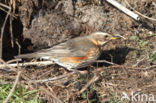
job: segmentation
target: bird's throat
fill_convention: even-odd
[[[100,50],[102,48],[103,44],[98,42],[99,41],[97,41],[93,39],[90,41],[92,41],[94,45],[96,45]]]

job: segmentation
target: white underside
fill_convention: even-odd
[[[55,62],[57,64],[65,68],[70,71],[72,71],[72,68],[76,67],[75,64],[71,63],[66,63],[68,62],[62,63],[64,62],[59,62],[58,59],[47,57],[42,57],[41,59],[47,60],[51,60]]]

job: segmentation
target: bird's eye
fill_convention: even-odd
[[[108,38],[108,35],[105,35],[105,38]]]

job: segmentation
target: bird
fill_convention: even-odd
[[[72,71],[77,70],[81,68],[89,66],[91,64],[96,62],[96,61],[100,56],[102,52],[102,48],[109,42],[113,40],[120,38],[120,36],[114,36],[110,34],[103,32],[94,32],[86,36],[82,36],[71,39],[67,41],[66,41],[54,46],[47,49],[43,49],[36,52],[27,54],[22,54],[14,57],[17,58],[37,58],[44,59],[52,61],[57,64],[63,67],[69,71]]]

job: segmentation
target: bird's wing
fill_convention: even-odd
[[[90,41],[84,38],[83,38],[79,37],[81,38],[72,39],[68,41],[57,45],[51,48],[47,49],[43,49],[37,52],[28,54],[25,54],[17,56],[17,58],[30,58],[37,57],[35,58],[46,57],[68,57],[66,56],[75,57],[82,57],[86,56],[89,50],[93,45],[94,44],[90,43]]]
[[[48,49],[44,49],[36,53],[40,55],[53,56],[60,57],[71,56],[75,56],[82,57],[87,55],[87,52],[90,48],[90,46],[86,45],[87,44],[83,42],[87,42],[82,40],[84,39],[79,38],[81,39],[77,38],[76,40],[73,39],[66,42],[60,44]]]

